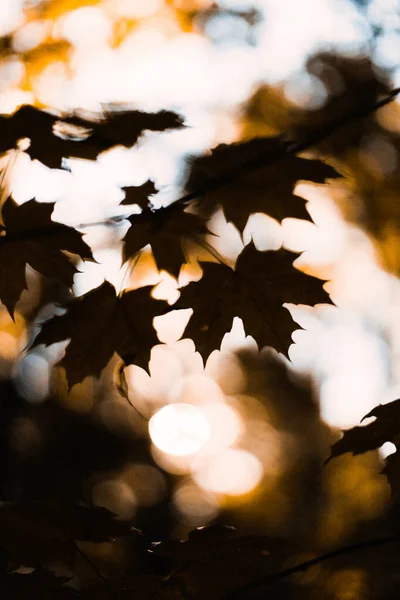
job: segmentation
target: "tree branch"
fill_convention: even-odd
[[[355,109],[325,127],[306,140],[289,142],[282,146],[282,151],[274,155],[272,158],[270,154],[261,154],[255,159],[244,163],[241,167],[235,168],[235,171],[228,171],[215,178],[211,178],[201,187],[178,198],[175,202],[179,203],[186,204],[202,196],[238,179],[245,173],[254,169],[260,168],[266,164],[273,164],[280,161],[288,154],[296,154],[304,151],[314,146],[328,137],[347,124],[361,118],[364,118],[390,103],[400,94],[400,87],[392,89],[389,94],[380,100],[368,106]],[[84,223],[74,226],[77,228],[86,228],[101,225],[112,225],[124,220],[124,216],[115,216],[101,223]]]
[[[355,109],[323,128],[306,140],[289,142],[282,146],[282,151],[276,153],[272,158],[270,154],[260,154],[256,159],[243,163],[241,167],[236,167],[234,172],[228,171],[217,178],[211,179],[200,188],[181,197],[175,202],[187,203],[221,187],[226,184],[233,182],[246,172],[259,168],[266,164],[273,164],[283,159],[286,154],[296,154],[304,151],[314,146],[347,124],[360,118],[364,118],[393,101],[400,93],[400,87],[392,90],[387,96],[371,105]]]
[[[269,164],[274,164],[280,161],[288,154],[296,154],[304,151],[314,146],[347,124],[355,120],[368,116],[393,101],[400,93],[400,86],[390,91],[387,96],[372,104],[364,107],[358,107],[320,130],[306,140],[300,141],[287,142],[282,144],[282,150],[271,157],[271,154],[261,154],[255,159],[245,162],[240,167],[236,167],[234,171],[227,171],[219,176],[214,178],[210,178],[205,184],[197,189],[182,196],[175,201],[176,203],[187,204],[196,199],[227,184],[235,181],[240,178],[243,174]],[[97,226],[109,226],[121,223],[126,217],[120,215],[101,221],[77,224],[73,226],[76,229],[84,229]],[[39,231],[32,230],[29,235],[44,235],[44,231],[42,227]]]
[[[383,537],[365,540],[361,542],[341,547],[311,559],[287,568],[279,572],[270,574],[257,580],[251,582],[226,595],[224,600],[236,600],[244,594],[260,587],[268,585],[297,573],[304,571],[314,566],[338,557],[371,548],[392,544],[396,542],[400,542],[400,537],[397,533]]]
[[[272,158],[270,154],[261,154],[255,159],[244,163],[233,171],[228,171],[215,178],[211,178],[201,187],[178,198],[175,202],[179,203],[186,204],[202,196],[238,179],[245,173],[254,169],[260,168],[266,164],[273,164],[283,159],[286,154],[296,154],[304,151],[314,146],[328,137],[344,126],[351,122],[360,118],[364,118],[390,103],[400,94],[400,87],[392,89],[389,94],[380,100],[372,104],[365,107],[355,109],[325,127],[306,140],[289,142],[282,146],[282,151],[275,154]],[[109,219],[103,223],[84,223],[76,226],[76,228],[85,228],[103,224],[110,225],[124,219],[124,217],[117,217]]]

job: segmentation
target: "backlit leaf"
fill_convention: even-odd
[[[61,136],[54,133],[54,126],[63,118],[38,109],[32,106],[23,105],[13,115],[0,115],[0,153],[14,148],[18,140],[22,138],[30,138],[29,153],[32,159],[38,159],[49,167],[60,168],[62,164],[62,157],[73,157],[94,160],[98,154],[116,145],[131,146],[135,144],[142,133],[147,130],[156,131],[183,127],[182,118],[178,115],[169,111],[162,111],[158,113],[147,113],[139,111],[125,110],[115,106],[101,115],[96,115],[92,121],[81,117],[71,117],[65,118],[65,132],[61,129]],[[74,128],[68,130],[68,125]]]
[[[120,205],[131,205],[136,204],[143,210],[149,207],[149,197],[157,193],[158,191],[155,186],[153,181],[149,180],[143,184],[139,186],[131,186],[122,188],[125,193],[125,198],[121,201]]]
[[[254,213],[265,213],[279,221],[287,217],[312,220],[305,207],[305,200],[293,194],[294,185],[301,180],[317,183],[324,183],[326,179],[340,176],[333,168],[321,161],[300,158],[286,152],[286,148],[280,137],[265,137],[229,145],[223,144],[218,146],[207,155],[194,159],[191,164],[191,169],[186,186],[188,193],[198,190],[205,190],[200,205],[205,214],[212,214],[218,205],[222,206],[227,220],[231,222],[242,232],[246,225],[249,216]],[[206,190],[213,181],[220,182],[216,189]]]
[[[72,563],[76,552],[76,547],[69,542],[73,540],[99,542],[106,541],[114,538],[131,536],[132,532],[129,523],[118,521],[107,509],[100,507],[70,506],[31,504],[4,502],[0,505],[0,547],[6,550],[10,561],[14,564],[22,564],[32,566],[52,560],[61,560],[66,564]]]
[[[380,405],[371,410],[363,419],[373,417],[377,417],[374,421],[364,426],[357,426],[343,432],[343,436],[331,447],[331,454],[328,461],[337,456],[350,452],[355,455],[379,448],[381,446],[388,441],[395,443],[400,433],[400,400],[397,400],[384,405]]]
[[[124,262],[134,257],[141,249],[150,243],[155,261],[159,270],[164,269],[177,278],[181,267],[186,261],[183,245],[185,239],[191,238],[195,239],[199,236],[210,233],[205,224],[204,220],[198,216],[185,211],[182,205],[175,203],[155,211],[148,209],[139,214],[131,215],[128,220],[132,223],[124,238],[123,258]]]
[[[224,265],[212,263],[202,263],[203,275],[199,281],[190,283],[181,290],[181,296],[171,309],[192,308],[194,312],[183,335],[192,339],[205,361],[214,349],[218,349],[224,336],[231,328],[234,317],[238,316],[243,320],[245,331],[255,339],[259,347],[270,346],[286,355],[292,342],[291,335],[297,327],[284,303],[309,304],[330,303],[329,297],[322,287],[323,281],[304,274],[293,267],[294,254],[285,250],[258,252],[252,242],[242,252],[239,256],[234,270]]]
[[[214,600],[219,600],[226,597],[231,592],[270,573],[279,571],[287,555],[288,545],[280,539],[265,536],[238,536],[234,528],[218,525],[213,525],[209,527],[201,527],[191,532],[187,541],[183,542],[173,541],[168,541],[155,545],[153,551],[156,555],[164,558],[168,564],[175,567],[169,579],[170,583],[175,583],[191,597],[196,599],[207,598]]]
[[[381,473],[386,475],[391,488],[393,498],[400,498],[400,465],[398,448],[400,443],[400,399],[399,399],[384,405],[379,405],[369,412],[363,419],[375,417],[374,421],[364,426],[357,426],[343,432],[343,436],[331,447],[331,453],[326,462],[345,453],[350,452],[355,455],[378,449],[386,442],[392,442],[396,447],[396,451],[385,458],[385,466]]]
[[[81,234],[73,228],[50,220],[54,207],[54,203],[41,203],[31,200],[19,206],[9,197],[3,206],[2,215],[6,234],[0,237],[0,299],[12,316],[22,292],[26,287],[26,281],[25,272],[27,264],[46,277],[57,279],[68,287],[72,286],[74,274],[78,271],[63,250],[79,255],[82,259],[93,260],[90,248],[83,240]]]
[[[16,600],[23,600],[30,598],[33,600],[53,600],[56,598],[59,600],[79,600],[80,594],[72,588],[64,585],[68,579],[56,576],[50,571],[35,570],[31,573],[24,574],[16,572],[0,574],[0,591],[1,597]]]
[[[151,285],[117,295],[115,289],[107,280],[103,284],[80,297],[74,299],[68,304],[66,313],[60,316],[55,316],[44,323],[33,345],[45,344],[47,346],[63,340],[70,339],[65,355],[59,363],[65,369],[69,387],[82,381],[89,375],[98,376],[116,351],[126,364],[135,364],[147,370],[151,348],[159,342],[153,326],[153,318],[165,310],[165,302],[150,297]]]

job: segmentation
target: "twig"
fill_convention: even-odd
[[[370,539],[361,542],[341,547],[309,560],[287,568],[279,572],[268,575],[245,585],[226,595],[224,600],[233,600],[238,598],[247,592],[272,583],[290,576],[299,572],[304,571],[314,566],[330,560],[337,557],[353,553],[362,550],[400,542],[400,537],[397,533],[383,537]]]
[[[96,575],[103,585],[106,588],[111,599],[114,599],[114,594],[113,590],[106,579],[94,563],[78,545],[75,540],[72,540],[72,544],[77,552],[85,561],[91,568],[96,574]]]
[[[224,185],[233,182],[241,177],[245,173],[254,169],[260,168],[266,164],[273,164],[283,159],[286,154],[296,154],[304,151],[322,141],[327,137],[345,125],[354,120],[365,117],[383,107],[393,101],[400,93],[400,87],[392,90],[387,96],[371,105],[364,108],[357,108],[340,118],[329,124],[306,140],[289,142],[282,145],[282,150],[271,156],[270,152],[266,153],[262,153],[254,159],[246,162],[242,165],[235,168],[234,172],[228,171],[216,178],[212,178],[201,187],[179,198],[176,202],[187,203],[202,196],[207,193],[218,189]]]
[[[329,124],[306,140],[289,142],[282,144],[282,150],[271,156],[270,152],[266,153],[262,153],[255,159],[245,162],[233,171],[227,171],[219,176],[210,179],[197,189],[182,196],[175,201],[177,203],[187,204],[192,201],[199,198],[207,193],[214,191],[227,184],[235,181],[240,178],[243,174],[261,167],[267,164],[273,164],[280,161],[288,154],[296,154],[304,151],[314,146],[347,124],[353,121],[367,116],[385,106],[394,100],[400,93],[400,87],[392,89],[387,96],[371,105],[361,108],[357,108]],[[117,216],[101,223],[83,223],[75,227],[84,229],[84,228],[101,225],[110,225],[119,220],[125,218]]]
[[[150,418],[145,416],[132,402],[129,397],[129,392],[124,372],[125,367],[127,366],[124,360],[120,360],[116,366],[114,374],[114,379],[116,379],[116,388],[119,393],[122,397],[126,399],[130,406],[134,409],[138,416],[146,422],[149,422]]]

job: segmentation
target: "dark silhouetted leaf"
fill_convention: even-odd
[[[120,205],[131,205],[136,204],[143,210],[149,207],[149,197],[153,195],[157,194],[158,191],[155,186],[153,181],[149,180],[143,184],[139,186],[131,186],[121,188],[126,192],[125,198],[121,201]]]
[[[66,121],[80,127],[93,129],[90,141],[101,152],[115,145],[122,145],[128,147],[133,146],[141,135],[145,130],[160,132],[171,129],[176,129],[184,127],[183,122],[183,118],[179,115],[171,111],[163,110],[157,113],[150,113],[134,110],[127,109],[122,105],[114,104],[105,107],[105,111],[102,120],[90,120],[83,118],[77,117],[66,119]]]
[[[186,542],[168,541],[155,545],[153,552],[159,556],[163,557],[173,568],[169,581],[177,584],[181,590],[186,591],[183,596],[218,599],[223,598],[229,593],[249,582],[265,576],[268,572],[273,573],[280,570],[288,552],[288,544],[279,539],[259,536],[238,537],[234,528],[217,525],[196,529],[191,532]]]
[[[76,547],[69,541],[74,540],[100,542],[120,537],[131,537],[132,529],[128,523],[119,521],[107,510],[101,507],[65,506],[3,503],[0,507],[0,547],[8,551],[10,562],[16,564],[33,565],[51,560],[60,560],[69,565],[76,554]]]
[[[46,277],[57,279],[67,286],[71,286],[73,282],[73,277],[77,270],[63,250],[79,255],[82,259],[93,260],[92,254],[88,245],[84,242],[80,233],[71,227],[52,221],[51,217],[54,207],[54,203],[41,203],[31,200],[19,206],[9,197],[3,207],[2,211],[5,233],[0,239],[0,299],[12,315],[22,292],[26,287],[25,269],[27,264]]]
[[[162,131],[183,126],[182,117],[170,111],[162,111],[158,113],[147,113],[139,111],[121,110],[115,105],[114,111],[108,110],[96,120],[89,120],[78,117],[65,118],[66,127],[62,137],[53,132],[55,124],[62,121],[62,117],[56,116],[28,105],[23,105],[12,115],[0,116],[0,152],[14,148],[18,140],[26,137],[30,139],[29,153],[32,159],[37,159],[52,168],[61,168],[63,157],[73,157],[85,159],[95,159],[98,154],[118,144],[129,147],[135,144],[140,136],[145,130]],[[68,126],[73,126],[72,130]]]
[[[16,112],[11,115],[0,115],[0,152],[3,152],[15,148],[17,140],[28,137],[31,141],[31,147],[32,157],[36,159],[37,147],[42,146],[47,155],[48,152],[47,143],[52,135],[53,125],[58,119],[54,116],[46,112],[29,105],[22,105]]]
[[[27,600],[28,598],[32,600],[52,600],[56,599],[63,600],[72,600],[81,598],[80,594],[72,588],[64,585],[68,579],[56,576],[50,572],[39,569],[28,574],[24,574],[15,572],[0,575],[0,593],[2,598],[6,598],[12,600]]]
[[[398,450],[388,455],[385,459],[385,465],[381,473],[386,476],[391,489],[391,493],[392,501],[396,501],[396,505],[395,509],[397,513],[397,524],[399,523],[400,509],[399,503],[400,495],[400,455]]]
[[[101,542],[114,538],[128,535],[132,531],[126,522],[118,521],[112,513],[103,507],[65,506],[46,506],[5,503],[0,506],[0,539],[6,535],[28,535],[32,537],[64,540],[75,539],[84,541]]]
[[[120,600],[150,600],[155,597],[159,600],[185,600],[185,596],[180,591],[178,586],[167,581],[160,576],[152,575],[141,575],[136,574],[127,578],[121,578],[109,580],[109,584],[112,589],[114,596]],[[110,600],[110,590],[105,587],[103,581],[96,581],[84,591],[84,599],[91,600],[95,598],[97,600]]]
[[[175,203],[154,211],[148,209],[139,214],[129,216],[131,225],[124,238],[123,260],[126,261],[134,257],[141,249],[150,244],[158,269],[164,269],[177,278],[181,267],[186,261],[182,244],[185,238],[195,239],[200,235],[210,233],[205,224],[203,219],[198,216],[184,211],[184,206]]]
[[[279,137],[255,138],[250,141],[218,146],[208,155],[202,156],[193,160],[186,188],[189,192],[206,189],[200,206],[206,214],[211,214],[218,205],[222,206],[227,220],[231,222],[242,232],[246,225],[249,216],[253,213],[266,213],[280,222],[287,217],[312,220],[305,207],[305,200],[293,194],[293,189],[298,181],[303,180],[319,183],[324,183],[326,179],[339,177],[336,171],[328,165],[318,160],[307,160],[285,152],[285,146]],[[207,191],[207,185],[214,180],[222,182],[220,186],[212,191]]]
[[[382,446],[385,442],[392,442],[396,447],[396,451],[388,456],[385,460],[385,466],[381,473],[386,475],[391,488],[392,495],[392,499],[398,499],[400,496],[400,467],[398,447],[400,442],[400,399],[384,405],[379,405],[367,414],[363,419],[372,417],[376,417],[375,421],[364,426],[358,426],[343,432],[342,438],[335,443],[331,449],[331,453],[326,462],[327,463],[332,459],[345,453],[350,452],[354,455],[377,449]]]
[[[333,458],[349,452],[355,455],[379,448],[388,440],[395,444],[400,434],[400,399],[390,403],[376,407],[364,416],[363,420],[372,417],[376,417],[376,420],[364,426],[357,426],[344,432],[343,437],[334,444],[331,449],[331,454],[327,462]]]
[[[147,370],[151,348],[159,342],[153,326],[153,318],[165,310],[165,302],[150,297],[151,285],[117,295],[115,289],[109,282],[105,281],[102,285],[82,296],[74,299],[67,305],[68,311],[60,316],[56,316],[45,322],[34,342],[34,346],[41,344],[49,345],[63,340],[70,339],[65,355],[59,364],[65,369],[69,387],[82,381],[89,375],[98,376],[116,351],[126,364],[135,364]]]
[[[259,347],[270,346],[286,355],[292,341],[291,334],[297,327],[284,303],[309,304],[330,303],[330,298],[323,289],[321,280],[304,274],[293,267],[294,254],[286,250],[258,252],[252,242],[242,252],[239,256],[234,270],[224,265],[211,263],[202,263],[203,275],[199,282],[190,283],[181,290],[181,296],[171,309],[193,308],[194,312],[184,332],[184,336],[193,339],[197,349],[206,361],[213,350],[218,349],[225,334],[231,329],[233,319],[236,315],[243,320],[245,331],[255,339]]]
[[[226,559],[233,557],[245,559],[246,552],[260,553],[260,557],[264,552],[264,556],[272,552],[275,558],[282,557],[287,546],[280,539],[265,537],[256,537],[252,536],[238,537],[235,528],[218,524],[199,528],[190,532],[187,541],[165,541],[154,545],[153,552],[158,555],[168,559],[175,565],[185,564],[187,561],[217,558]]]

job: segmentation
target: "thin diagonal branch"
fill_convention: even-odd
[[[282,150],[271,157],[270,153],[262,153],[250,161],[247,161],[233,171],[228,171],[215,178],[212,178],[201,187],[179,198],[176,202],[187,203],[236,180],[240,178],[243,174],[261,167],[267,164],[273,164],[283,159],[286,154],[296,154],[304,151],[312,147],[349,123],[360,118],[364,118],[393,101],[400,93],[400,87],[394,89],[386,96],[380,100],[372,104],[362,108],[358,107],[340,118],[332,122],[305,140],[301,141],[286,142],[286,144],[282,144]]]
[[[282,144],[282,150],[271,157],[271,153],[265,154],[261,154],[255,159],[245,162],[240,167],[236,167],[234,171],[227,171],[216,178],[211,178],[201,186],[195,190],[180,197],[174,202],[186,204],[201,197],[207,193],[214,191],[227,184],[235,181],[240,178],[243,174],[261,167],[267,164],[273,164],[280,161],[288,154],[296,154],[311,148],[331,135],[346,125],[358,119],[364,118],[390,103],[400,94],[400,86],[390,91],[385,97],[374,103],[363,107],[358,107],[329,124],[305,140],[289,142]],[[83,223],[74,227],[82,229],[98,225],[111,225],[124,219],[124,217],[119,216],[100,223]]]
[[[261,587],[271,584],[300,572],[305,571],[314,566],[331,560],[337,557],[355,553],[366,549],[389,545],[400,541],[400,537],[397,533],[383,537],[370,539],[357,543],[341,547],[311,559],[287,568],[279,572],[270,574],[257,580],[251,582],[226,595],[225,600],[237,600],[246,593]]]
[[[220,188],[239,179],[243,174],[261,167],[267,164],[273,164],[280,161],[288,154],[295,154],[302,152],[311,148],[331,135],[346,125],[358,119],[364,118],[382,108],[394,100],[400,93],[400,87],[390,90],[389,94],[380,100],[362,108],[358,107],[322,128],[317,132],[306,140],[282,144],[282,150],[271,157],[271,153],[265,154],[261,154],[254,159],[246,162],[239,167],[235,167],[235,171],[227,171],[218,176],[210,179],[197,189],[182,196],[175,201],[182,204],[186,204]],[[91,227],[95,225],[100,225],[101,223],[83,223],[76,227],[81,228]],[[111,218],[103,224],[111,224],[115,220]],[[124,218],[122,217],[116,217],[116,220]]]
[[[214,191],[222,187],[239,179],[243,174],[269,164],[274,164],[280,161],[288,154],[296,154],[311,148],[331,135],[346,125],[358,119],[366,117],[393,101],[400,93],[400,87],[393,89],[383,98],[372,104],[362,107],[358,107],[332,122],[305,140],[288,142],[282,144],[282,150],[278,152],[274,155],[262,153],[254,159],[244,163],[239,167],[235,167],[235,171],[229,170],[214,178],[211,178],[201,186],[195,190],[180,197],[175,202],[183,204],[187,204],[196,199],[200,198],[207,193]],[[126,217],[119,215],[101,221],[76,224],[75,229],[84,229],[97,226],[108,226],[117,224],[123,221]],[[33,230],[29,232],[29,236],[41,236],[45,234],[43,227],[39,230]],[[28,231],[23,233],[27,235]]]

